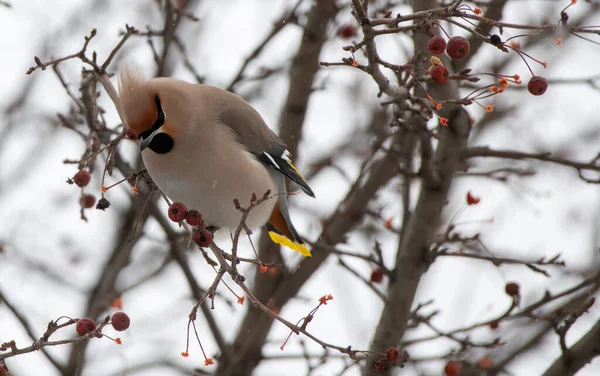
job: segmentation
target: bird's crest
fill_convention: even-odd
[[[137,134],[141,133],[150,129],[157,119],[158,114],[158,110],[155,103],[155,97],[157,94],[151,88],[147,79],[141,74],[138,66],[130,63],[126,63],[120,66],[119,75],[119,92],[122,109],[123,108],[128,128],[129,128]]]

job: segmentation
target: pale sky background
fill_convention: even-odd
[[[74,166],[61,163],[65,158],[77,159],[85,147],[73,132],[51,126],[57,112],[67,113],[71,101],[50,69],[25,76],[36,55],[43,61],[78,51],[92,27],[99,31],[91,46],[103,61],[127,23],[143,30],[146,24],[160,30],[163,21],[152,0],[92,2],[80,0],[14,1],[11,9],[0,6],[0,72],[0,136],[12,129],[0,145],[0,239],[7,249],[0,257],[0,289],[19,307],[40,336],[49,321],[62,315],[81,316],[87,292],[95,284],[112,244],[112,223],[132,197],[126,185],[108,192],[113,206],[105,212],[88,210],[88,224],[79,219],[79,191],[64,181],[76,172]],[[485,220],[460,225],[465,234],[479,233],[493,255],[534,259],[561,254],[567,265],[566,269],[548,268],[553,278],[545,278],[521,266],[496,268],[486,263],[441,257],[425,274],[416,301],[434,300],[432,307],[441,311],[432,323],[447,330],[492,318],[511,304],[503,289],[507,280],[520,282],[523,306],[540,298],[546,289],[561,291],[581,280],[579,273],[598,270],[599,187],[579,181],[575,170],[536,163],[518,162],[539,171],[535,177],[509,179],[508,184],[477,178],[456,178],[445,214],[446,222],[464,205],[464,196],[469,189],[482,198],[479,205],[467,208],[458,221]],[[514,106],[514,112],[475,141],[479,144],[531,152],[550,151],[575,160],[588,161],[598,153],[600,123],[597,113],[600,93],[585,84],[551,84],[545,96],[536,98],[521,89],[488,102],[499,110]],[[192,345],[190,358],[182,359],[188,313],[194,303],[179,267],[172,265],[160,275],[123,295],[124,309],[132,319],[131,329],[118,335],[124,340],[120,347],[107,340],[93,340],[87,350],[88,363],[84,376],[119,374],[124,369],[157,356],[188,367],[204,367],[199,348]],[[224,0],[219,2],[205,1],[192,12],[202,19],[198,24],[186,20],[180,31],[195,66],[210,84],[223,87],[229,83],[243,61],[292,2],[285,0]],[[288,304],[281,314],[293,323],[308,313],[323,294],[333,294],[334,300],[320,310],[307,329],[326,342],[367,350],[382,306],[380,301],[364,284],[342,269],[333,256],[301,290],[301,297]],[[318,73],[316,85],[324,84],[325,89],[312,95],[297,164],[301,170],[365,126],[370,108],[378,102],[376,85],[367,75],[347,68],[328,68]],[[577,79],[599,75],[600,46],[571,37],[560,47],[544,45],[526,51],[551,64],[545,72],[538,64],[531,67],[546,78]],[[348,191],[349,181],[331,168],[310,181],[318,199],[300,195],[292,198],[294,222],[305,237],[314,241],[321,229],[313,214],[329,215]],[[149,272],[168,250],[155,223],[150,222],[145,230],[151,236],[136,247],[129,269],[120,276],[117,285],[124,289]],[[289,25],[269,46],[251,68],[289,66],[301,36],[301,28]],[[271,77],[251,102],[274,130],[277,122],[288,84],[285,74]],[[508,368],[513,375],[537,375],[560,354],[556,335],[546,335],[535,353],[526,353]],[[506,6],[505,15],[513,22],[541,22],[546,9],[553,9],[552,23],[567,2],[515,1]],[[15,375],[54,374],[43,354],[32,353],[7,360]],[[246,308],[217,299],[215,315],[228,338],[233,338]],[[0,343],[14,338],[22,347],[32,342],[6,307],[0,304]],[[282,324],[274,324],[265,353],[279,355],[301,354],[300,337],[293,336],[283,353],[278,349],[289,332]],[[390,36],[377,41],[382,58],[399,63],[406,61],[405,48],[412,48],[408,38]],[[305,375],[304,361],[263,361],[255,375]],[[400,206],[396,180],[381,192],[376,202],[399,225]],[[120,56],[134,59],[151,71],[151,57],[144,38],[132,38]],[[509,342],[523,338],[528,328],[514,328],[511,321],[493,333],[485,328],[474,333],[472,340],[485,340],[497,334]],[[348,43],[335,38],[335,28],[331,27],[321,61],[337,61],[348,55],[340,48]],[[568,341],[573,344],[597,319],[600,311],[597,303],[569,332]],[[490,63],[504,56],[496,49],[485,45],[470,66],[475,71],[487,71]],[[413,357],[442,354],[453,344],[440,340],[407,349]],[[26,110],[10,117],[3,112],[29,83],[33,85],[33,95],[27,98]],[[341,249],[368,253],[374,240],[353,232]],[[203,261],[198,251],[190,258],[198,279],[207,287],[215,274]],[[396,247],[396,238],[382,230],[377,236],[390,268]],[[76,92],[81,66],[78,60],[59,65]],[[208,355],[217,349],[200,315],[197,324]],[[514,60],[504,73],[521,75],[525,83],[530,75],[521,60]],[[418,370],[428,375],[442,375],[442,362],[421,363]],[[354,178],[359,171],[356,158],[345,157],[339,163]],[[314,374],[327,376],[340,371],[341,361],[333,361]],[[119,124],[113,107],[105,98],[101,99],[111,126]],[[577,374],[587,376],[600,374],[600,360],[596,360]],[[371,270],[361,261],[344,260],[368,278]],[[500,165],[499,160],[477,160],[477,172]],[[66,361],[69,348],[61,345],[49,351],[60,360]],[[87,191],[99,196],[100,175],[96,172]],[[159,368],[129,375],[179,375]],[[121,147],[128,156],[137,154],[137,146],[125,140]],[[194,80],[180,63],[173,75],[186,80]],[[588,10],[583,2],[569,10],[572,19]],[[407,365],[398,375],[418,375],[416,368]],[[336,18],[339,24],[352,20],[347,9]],[[483,114],[474,104],[467,109],[476,120]],[[411,332],[407,339],[432,334],[424,329]],[[239,86],[241,96],[252,91],[254,83]],[[483,356],[505,350],[501,348],[471,353]],[[303,339],[311,351],[319,353],[319,346]],[[69,328],[57,337],[74,335]],[[397,8],[394,13],[407,14],[407,8]],[[291,252],[285,254],[291,260],[301,257]],[[589,24],[600,24],[599,14]],[[220,291],[232,302],[222,285]],[[358,375],[357,368],[345,375]],[[114,175],[107,183],[121,179]]]

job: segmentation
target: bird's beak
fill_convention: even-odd
[[[157,133],[158,130],[154,130],[149,136],[145,138],[140,138],[139,141],[139,147],[140,151],[142,151],[148,147]]]

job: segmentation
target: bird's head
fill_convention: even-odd
[[[141,152],[147,148],[159,154],[169,153],[174,145],[172,125],[167,122],[167,116],[161,96],[166,96],[161,91],[155,80],[149,80],[143,77],[135,66],[124,65],[120,68],[119,77],[119,91],[121,104],[127,125],[139,138],[139,145]]]

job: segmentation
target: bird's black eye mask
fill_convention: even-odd
[[[159,97],[156,94],[155,99],[158,115],[156,120],[151,129],[148,130],[139,134],[141,142],[140,146],[143,143],[148,144],[141,147],[142,151],[146,146],[156,153],[159,154],[164,154],[170,152],[174,145],[174,141],[172,137],[165,133],[156,133],[164,123],[166,117],[164,112],[162,109]]]
[[[155,103],[157,108],[158,114],[157,120],[156,120],[151,129],[150,129],[139,134],[139,138],[146,139],[155,131],[159,129],[164,123],[165,119],[165,115],[162,109],[161,103],[158,95],[156,95],[155,98]]]

